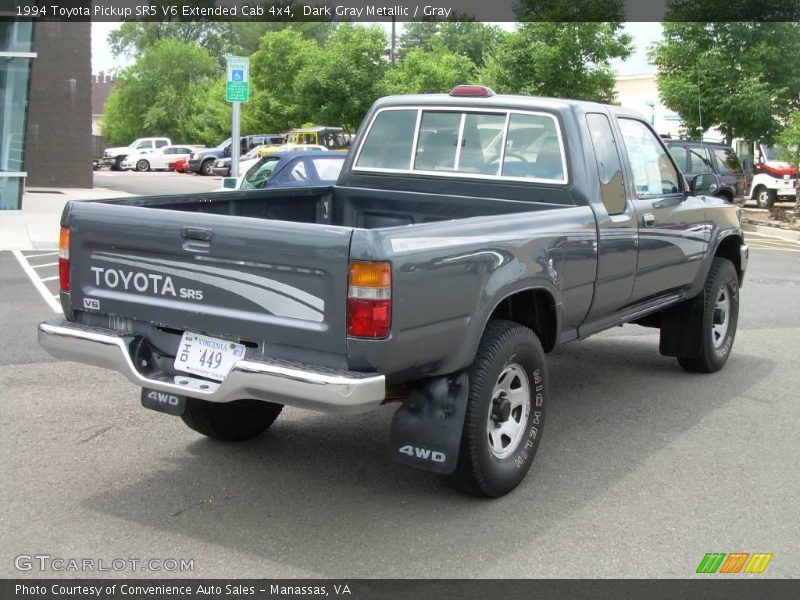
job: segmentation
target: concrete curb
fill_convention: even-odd
[[[800,242],[800,231],[784,229],[768,226],[758,225],[747,223],[743,223],[742,227],[745,232],[751,232],[780,239],[797,242]]]

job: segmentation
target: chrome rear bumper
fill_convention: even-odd
[[[357,414],[367,412],[379,406],[385,398],[385,377],[379,374],[325,369],[295,362],[242,360],[237,362],[223,382],[201,381],[207,388],[201,389],[195,385],[184,385],[176,382],[183,379],[168,376],[150,377],[143,375],[134,364],[130,350],[135,340],[134,336],[125,336],[109,330],[88,327],[61,319],[40,323],[38,331],[39,344],[52,356],[118,371],[138,386],[215,402],[229,402],[241,399],[255,399],[320,411],[342,414]]]

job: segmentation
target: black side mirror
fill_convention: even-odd
[[[718,176],[716,174],[709,173],[696,176],[692,182],[690,188],[693,195],[698,195],[702,194],[709,195],[715,195],[721,188],[721,183]]]

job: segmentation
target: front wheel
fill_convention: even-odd
[[[538,447],[544,422],[544,410],[547,393],[547,376],[545,355],[539,340],[532,330],[516,323],[498,320],[489,323],[481,341],[475,360],[469,371],[469,395],[458,463],[455,472],[449,476],[450,483],[462,491],[482,497],[499,497],[513,490],[524,478],[532,463]]]
[[[272,403],[254,400],[242,400],[226,403],[215,403],[188,397],[185,409],[181,417],[185,424],[195,431],[213,439],[236,442],[250,439],[259,435],[273,424],[283,408],[282,404]]]
[[[200,172],[204,175],[209,176],[213,175],[213,160],[207,160],[202,163]]]
[[[725,364],[730,356],[737,328],[739,308],[739,281],[735,266],[728,260],[717,256],[712,264],[704,290],[693,302],[702,303],[700,308],[702,317],[699,321],[699,347],[694,349],[692,357],[678,357],[679,364],[688,371],[707,373],[719,371]]]
[[[146,160],[139,160],[136,165],[136,167],[137,171],[142,172],[146,172],[150,170],[150,165],[148,161]]]
[[[763,186],[759,186],[754,192],[754,194],[758,208],[764,208],[771,209],[774,205],[777,199],[777,193],[775,190],[771,190]]]

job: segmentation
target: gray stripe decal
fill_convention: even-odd
[[[297,288],[268,278],[233,270],[187,263],[183,262],[106,252],[98,252],[95,256],[105,256],[178,267],[220,275],[224,278],[248,282],[283,294],[313,307],[324,312],[324,300]]]
[[[118,258],[114,258],[97,255],[93,255],[94,259],[107,262],[126,265],[137,268],[144,268],[166,274],[179,276],[225,290],[240,296],[254,303],[275,315],[309,321],[322,322],[324,317],[322,313],[306,305],[282,295],[253,285],[238,282],[227,279],[169,267],[144,265],[140,262]]]

